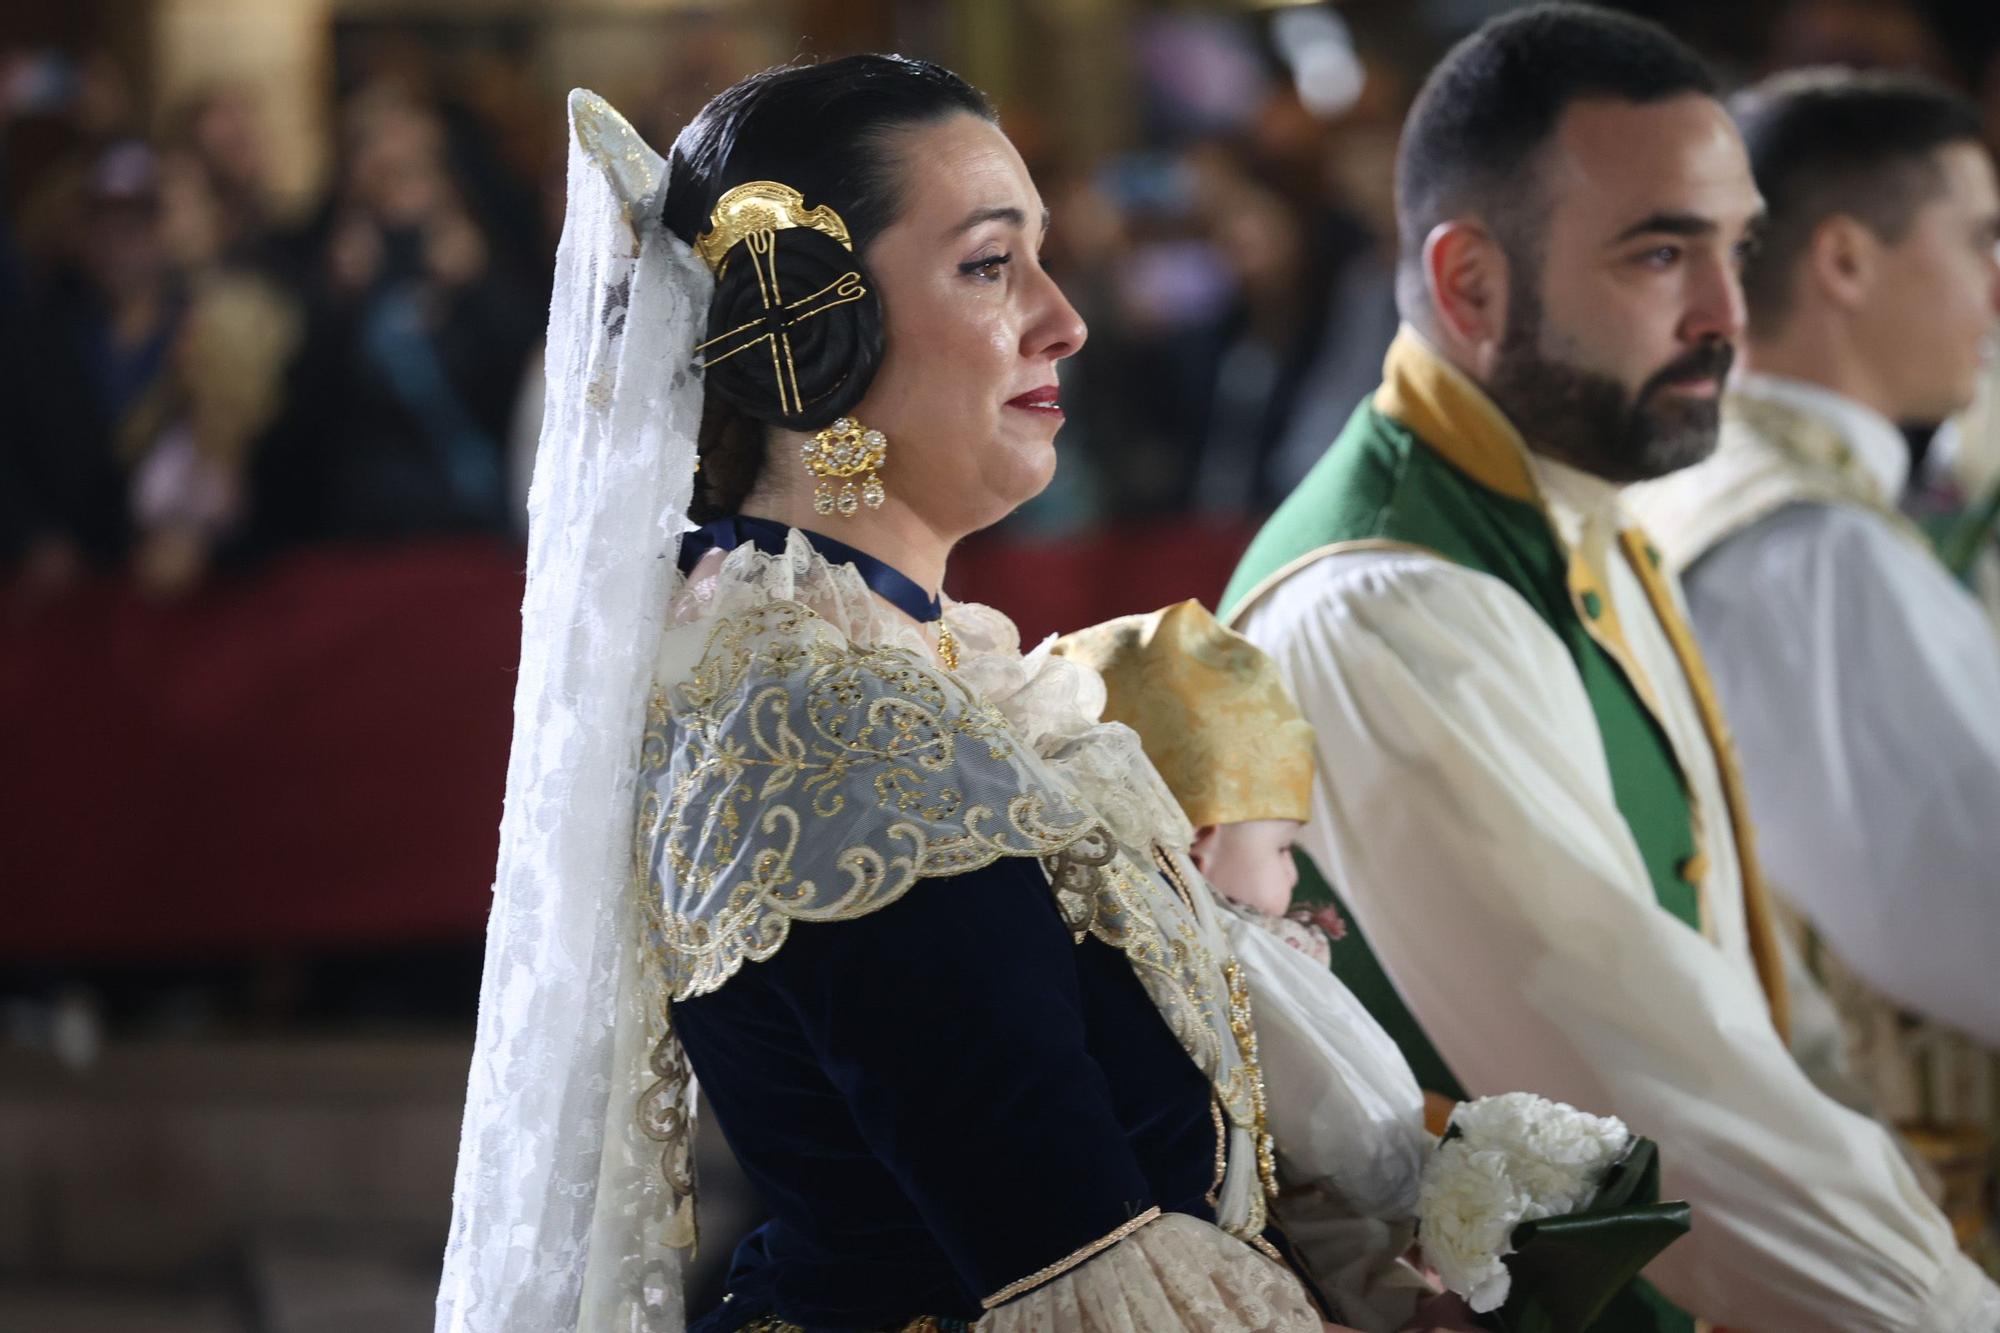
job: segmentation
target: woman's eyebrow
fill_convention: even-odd
[[[1013,206],[997,206],[975,209],[947,233],[950,237],[959,235],[989,221],[999,221],[1008,223],[1018,229],[1026,227],[1027,215],[1021,208]],[[1043,231],[1047,230],[1050,224],[1050,213],[1045,207],[1041,217]]]

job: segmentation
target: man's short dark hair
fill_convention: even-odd
[[[1486,222],[1517,262],[1536,263],[1538,222],[1546,213],[1546,202],[1533,180],[1535,161],[1566,108],[1580,99],[1607,98],[1645,104],[1685,94],[1718,95],[1713,74],[1694,52],[1656,23],[1580,4],[1546,4],[1523,9],[1492,20],[1456,45],[1432,71],[1411,107],[1398,154],[1396,192],[1400,253],[1398,304],[1407,318],[1423,310],[1422,249],[1431,229],[1452,218],[1473,215]]]
[[[1768,210],[1760,245],[1747,264],[1743,278],[1752,336],[1768,336],[1781,327],[1791,308],[1796,267],[1822,223],[1837,215],[1851,216],[1891,246],[1903,238],[1923,205],[1945,192],[1946,177],[1934,153],[1947,145],[1981,140],[1981,116],[1972,103],[1930,80],[1911,74],[1821,68],[1781,73],[1736,95],[1729,107],[1744,136],[1755,178]]]

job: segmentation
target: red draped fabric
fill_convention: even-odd
[[[189,956],[276,947],[403,943],[463,936],[483,929],[497,844],[518,643],[522,556],[508,545],[457,541],[383,548],[334,548],[296,555],[252,576],[220,579],[192,599],[159,605],[110,580],[35,604],[0,588],[0,880],[8,910],[0,927],[0,959]],[[989,538],[968,543],[953,562],[950,591],[1009,611],[1025,640],[1193,596],[1213,604],[1249,532],[1231,526],[1117,530],[1059,543]]]

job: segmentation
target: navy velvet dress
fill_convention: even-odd
[[[1121,953],[1093,938],[1073,942],[1037,861],[1011,857],[969,874],[921,882],[894,904],[854,921],[796,924],[775,957],[748,965],[717,992],[675,1005],[674,1020],[711,1109],[770,1215],[737,1249],[725,1304],[694,1323],[694,1333],[725,1333],[771,1315],[813,1330],[890,1329],[921,1316],[978,1319],[983,1299],[1074,1254],[1153,1206],[1213,1221],[1208,1195],[1217,1183],[1218,1134],[1208,1081],[1184,1052]]]

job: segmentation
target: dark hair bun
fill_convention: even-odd
[[[818,430],[851,410],[867,390],[884,352],[883,319],[879,295],[857,256],[832,238],[807,227],[775,231],[771,255],[762,270],[776,279],[770,291],[747,241],[729,251],[725,272],[714,287],[705,339],[722,339],[703,352],[706,389],[756,421],[792,429]],[[780,340],[775,349],[770,342],[754,342],[760,331],[775,332]],[[844,290],[861,289],[862,295],[842,300],[843,280],[852,274]]]

